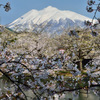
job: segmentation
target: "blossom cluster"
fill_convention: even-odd
[[[5,11],[7,12],[11,9],[10,4],[9,2],[5,4],[7,5],[4,6]]]
[[[36,100],[42,100],[42,98],[53,98],[58,95],[59,96],[63,96],[59,94],[59,93],[63,91],[70,91],[71,89],[73,90],[78,88],[76,87],[81,87],[85,89],[87,86],[88,83],[89,87],[95,83],[98,84],[98,82],[96,79],[98,76],[97,77],[90,72],[95,70],[97,66],[93,67],[92,70],[89,70],[89,64],[86,65],[87,70],[86,74],[82,74],[82,73],[78,68],[78,66],[73,63],[69,61],[66,61],[66,58],[64,54],[63,53],[61,54],[55,55],[52,57],[48,57],[44,56],[32,58],[33,59],[28,58],[27,59],[25,55],[18,55],[14,54],[11,50],[8,50],[7,48],[0,52],[0,57],[1,61],[0,65],[1,65],[0,71],[1,73],[3,70],[3,75],[7,77],[13,84],[8,88],[7,86],[6,91],[7,91],[6,96],[3,95],[3,91],[1,91],[3,97],[7,99],[7,98],[14,99],[14,97],[16,98],[23,99],[27,100],[28,96],[25,94],[24,93],[25,90],[32,90],[35,95],[33,98]],[[67,77],[66,75],[67,73],[70,74],[71,75]],[[42,95],[46,93],[47,97]],[[14,87],[14,89],[12,92],[12,87]],[[65,71],[66,73],[64,76]],[[66,67],[66,71],[65,69]],[[64,73],[62,73],[63,71]],[[93,78],[95,77],[95,79]],[[10,91],[9,89],[10,87]]]
[[[9,1],[8,3],[7,1],[6,5],[0,4],[0,8],[2,5],[6,12],[7,12],[11,9],[10,5]]]

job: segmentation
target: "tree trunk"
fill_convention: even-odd
[[[82,71],[83,70],[82,65],[82,59],[80,59],[79,64],[80,70]]]

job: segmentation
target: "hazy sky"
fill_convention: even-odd
[[[47,7],[48,6],[52,6],[57,8],[61,10],[68,10],[73,11],[75,12],[91,18],[92,18],[93,14],[94,13],[87,13],[86,8],[87,4],[87,0],[0,0],[0,3],[5,4],[7,3],[5,2],[10,2],[11,6],[12,9],[8,12],[5,12],[2,6],[0,9],[0,24],[4,24],[3,25],[11,23],[13,21],[19,17],[26,13],[32,9],[35,9],[40,10]]]

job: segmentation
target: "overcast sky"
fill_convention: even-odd
[[[68,10],[73,11],[80,14],[91,18],[93,17],[93,13],[87,13],[86,8],[87,4],[87,0],[0,0],[0,4],[3,3],[1,4],[6,4],[6,2],[10,2],[11,6],[12,9],[8,12],[4,12],[4,10],[2,6],[0,9],[0,24],[4,24],[3,25],[11,23],[13,21],[24,14],[33,9],[41,10],[42,9],[47,7],[48,6],[52,6],[57,8],[61,10]]]

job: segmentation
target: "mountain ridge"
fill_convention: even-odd
[[[32,31],[33,31],[35,27],[33,26],[36,25],[40,26],[42,23],[44,26],[44,22],[47,25],[51,23],[54,26],[52,27],[56,27],[55,30],[55,31],[59,29],[62,25],[64,28],[68,28],[69,24],[71,27],[76,25],[77,26],[84,27],[83,23],[84,23],[85,20],[91,20],[91,19],[80,14],[78,14],[74,12],[68,10],[64,10],[62,11],[54,7],[50,6],[48,6],[48,7],[41,10],[37,10],[33,9],[28,12],[17,19],[8,25],[9,28],[14,29],[15,27],[16,26],[20,28],[20,29],[16,31],[20,31],[26,29]],[[49,28],[52,29],[54,28]]]

